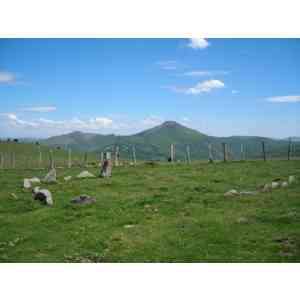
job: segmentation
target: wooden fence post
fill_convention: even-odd
[[[84,155],[83,163],[83,167],[87,167],[87,158],[88,160],[87,156],[87,152],[85,152]]]
[[[119,166],[119,146],[115,146],[115,158],[114,156],[115,160],[115,166]]]
[[[15,153],[13,152],[11,152],[11,168],[14,169],[16,165],[15,162]]]
[[[170,154],[171,162],[174,162],[175,158],[175,149],[174,144],[171,144],[170,149]]]
[[[0,168],[3,169],[4,167],[4,157],[3,153],[0,153]]]
[[[72,151],[70,147],[68,150],[68,168],[71,168],[72,166],[72,159],[71,154],[72,156]]]
[[[266,161],[266,156],[265,147],[265,143],[266,142],[262,141],[262,148],[263,160]]]
[[[190,147],[188,144],[186,147],[186,151],[187,163],[190,164],[191,162],[190,151]]]
[[[223,142],[222,144],[223,148],[223,161],[226,162],[227,160],[227,144]]]
[[[288,160],[290,160],[291,156],[292,142],[290,137],[288,147]]]
[[[213,163],[213,158],[212,149],[212,145],[210,142],[208,145],[209,158],[209,162],[212,163]]]
[[[50,170],[54,169],[55,167],[53,152],[53,151],[51,148],[49,151],[49,166]]]
[[[136,165],[136,154],[135,147],[133,144],[132,148],[133,162],[134,165]]]
[[[42,154],[41,149],[39,144],[38,148],[39,154],[39,161],[38,159],[39,164],[39,168],[43,167],[42,166]]]
[[[241,161],[245,160],[244,157],[244,146],[242,143],[241,145],[240,151],[241,155]]]

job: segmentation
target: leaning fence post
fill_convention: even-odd
[[[265,147],[265,143],[266,142],[262,141],[262,148],[263,160],[266,161],[266,156]]]
[[[135,147],[133,144],[132,148],[133,162],[134,165],[136,165],[136,154]]]
[[[190,151],[190,147],[188,144],[186,147],[186,151],[187,163],[190,164],[191,162]]]
[[[291,154],[292,143],[291,138],[289,138],[288,151],[288,160],[290,160]]]
[[[212,144],[210,143],[208,144],[209,158],[209,162],[212,163],[213,163],[213,159],[212,148]]]
[[[72,158],[71,157],[72,151],[70,147],[68,150],[68,168],[71,168],[72,166]]]
[[[226,162],[227,160],[227,144],[223,142],[222,144],[223,148],[223,161]]]

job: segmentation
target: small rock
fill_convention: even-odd
[[[17,200],[18,198],[15,193],[11,193],[10,195],[12,195],[10,196]]]
[[[262,192],[267,192],[271,190],[272,188],[271,184],[268,183],[264,185],[262,189]]]
[[[274,180],[271,184],[271,188],[274,189],[279,187],[280,185],[280,183],[278,182],[274,182]]]
[[[83,171],[75,177],[80,178],[92,178],[96,176],[91,173],[87,171]]]
[[[288,187],[288,182],[287,181],[283,181],[281,184],[281,187]]]
[[[96,202],[96,199],[91,197],[87,195],[81,195],[71,200],[71,203],[76,204],[90,204]]]
[[[49,190],[45,189],[39,189],[39,187],[35,187],[34,192],[34,198],[35,200],[39,200],[42,203],[51,206],[53,205],[53,201],[51,192]]]
[[[31,188],[31,183],[29,179],[25,179],[24,178],[23,187],[27,189],[30,188]]]
[[[259,193],[256,191],[242,191],[241,190],[240,195],[256,195]]]
[[[128,229],[131,228],[135,227],[135,225],[131,224],[127,224],[129,225],[124,225],[124,228]]]
[[[71,180],[72,176],[68,176],[64,177],[64,180],[67,181]]]
[[[41,182],[39,178],[35,177],[29,179],[31,183],[40,183]]]
[[[292,175],[288,177],[288,183],[290,184],[294,182],[295,182],[295,176]]]
[[[241,217],[237,219],[237,222],[241,224],[244,224],[249,222],[248,218],[244,217]]]
[[[230,190],[225,193],[224,194],[225,197],[232,196],[238,196],[239,194],[239,192],[237,190],[233,189],[231,190]]]
[[[48,183],[52,183],[56,182],[56,169],[52,169],[52,171],[51,169],[45,177],[44,177],[43,181]]]

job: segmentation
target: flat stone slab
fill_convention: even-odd
[[[94,203],[96,202],[96,199],[87,195],[81,195],[75,198],[70,201],[73,204],[77,204],[84,205]]]
[[[94,175],[88,171],[83,171],[75,177],[80,178],[93,178],[96,176]]]

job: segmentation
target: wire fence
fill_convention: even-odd
[[[191,163],[194,161],[222,162],[237,161],[249,161],[260,160],[264,161],[275,160],[298,160],[300,157],[300,143],[292,143],[291,141],[284,144],[273,142],[271,144],[264,141],[254,143],[228,143],[226,142],[198,144],[182,144],[177,143],[171,144],[164,148],[154,145],[147,145],[148,149],[143,145],[115,144],[107,145],[96,152],[81,152],[68,149],[42,147],[38,146],[22,150],[22,144],[18,144],[18,147],[0,147],[0,169],[4,170],[9,169],[39,169],[64,168],[86,168],[99,166],[103,161],[104,153],[109,152],[115,166],[120,166],[128,164],[135,165],[139,162],[148,161],[162,161],[175,163]]]

